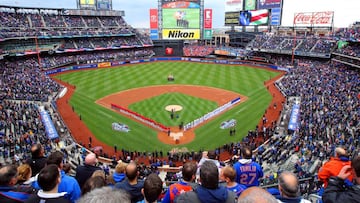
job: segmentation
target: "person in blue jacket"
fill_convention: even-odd
[[[65,197],[66,198],[68,199],[73,203],[80,198],[81,194],[81,190],[79,185],[75,178],[65,174],[66,173],[62,170],[63,164],[63,153],[59,151],[54,151],[56,152],[51,153],[49,157],[47,159],[47,165],[52,164],[53,164],[57,165],[60,171],[61,180],[59,185],[58,187],[58,191],[59,193],[66,192]],[[37,189],[41,189],[37,181],[33,186]]]

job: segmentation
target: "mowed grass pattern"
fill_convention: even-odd
[[[129,109],[163,124],[166,126],[178,126],[181,122],[186,123],[190,122],[213,110],[217,108],[216,102],[214,102],[195,97],[192,96],[174,92],[175,93],[168,93],[153,97],[133,104],[129,106]],[[182,111],[174,112],[174,117],[172,120],[170,116],[171,112],[165,110],[165,107],[169,105],[179,105],[183,107]]]
[[[62,75],[55,76],[76,86],[76,91],[70,101],[76,112],[81,115],[82,119],[97,138],[110,146],[117,145],[118,149],[122,149],[142,151],[152,151],[157,150],[168,151],[175,147],[186,147],[190,150],[211,149],[221,146],[226,143],[237,142],[251,130],[255,128],[271,101],[271,96],[264,86],[264,82],[279,74],[279,73],[257,68],[243,66],[212,64],[208,64],[185,62],[153,62],[141,64],[122,66],[113,68],[89,70],[62,74]],[[230,90],[239,93],[248,97],[247,101],[222,114],[196,130],[196,137],[193,142],[185,145],[168,145],[164,144],[158,140],[156,131],[141,124],[125,117],[120,114],[105,108],[96,104],[95,101],[107,95],[128,89],[153,85],[166,85],[168,84],[184,84],[208,86]],[[231,118],[237,119],[236,136],[229,137],[229,130],[221,130],[219,127],[222,122]],[[111,123],[118,122],[127,124],[131,130],[129,133],[118,132],[111,129]],[[166,76],[172,73],[175,77],[175,82],[168,82]],[[193,106],[198,106],[194,99]]]

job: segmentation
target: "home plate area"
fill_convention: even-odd
[[[171,138],[172,136],[173,140],[176,140],[174,141],[181,139],[179,138],[183,136],[183,132],[171,132],[170,135]]]

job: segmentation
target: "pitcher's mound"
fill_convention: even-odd
[[[165,110],[170,112],[173,111],[178,112],[176,111],[180,111],[184,108],[182,106],[178,105],[167,105],[165,108]]]

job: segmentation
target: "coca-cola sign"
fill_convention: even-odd
[[[334,12],[330,11],[325,11],[327,12],[320,12],[302,13],[295,13],[294,18],[294,25],[299,24],[306,24],[317,25],[322,24],[320,25],[328,24],[332,24],[333,16]]]

